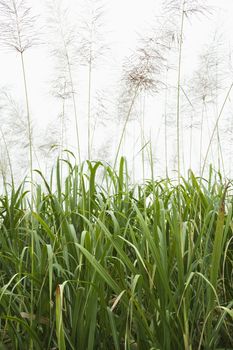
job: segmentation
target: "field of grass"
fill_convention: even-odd
[[[118,39],[108,40],[105,24],[112,23],[107,1],[46,1],[38,18],[27,0],[0,0],[0,55],[5,52],[5,62],[1,62],[1,69],[9,71],[9,83],[13,74],[15,89],[7,88],[8,78],[1,77],[5,85],[0,90],[0,350],[233,350],[233,182],[224,179],[232,173],[232,151],[233,129],[232,116],[233,66],[231,45],[217,29],[204,46],[195,66],[185,55],[193,45],[193,39],[187,35],[195,18],[213,17],[211,1],[189,0],[165,0],[154,16],[152,25],[146,25],[133,50],[124,58],[114,54],[119,50]],[[51,76],[42,95],[51,97],[42,101],[38,89],[43,79],[43,59]],[[127,11],[122,2],[118,26],[123,28],[124,16]],[[16,74],[10,62],[19,64],[21,77]],[[41,131],[34,119],[34,111],[45,129]],[[123,53],[127,36],[124,32],[121,42]],[[199,169],[197,177],[191,170],[183,176],[188,168]],[[220,7],[212,22],[220,21]],[[136,8],[132,7],[127,17],[134,17]],[[53,169],[50,162],[58,159]],[[129,39],[132,29],[128,21]],[[23,173],[25,180],[18,186]],[[175,174],[176,179],[171,179],[169,174]],[[212,24],[206,20],[206,29]],[[167,174],[163,180],[159,174]],[[98,82],[104,77],[106,83]]]
[[[221,176],[210,169],[208,179],[199,179],[191,171],[187,179],[181,179],[180,185],[168,179],[158,181],[151,179],[140,185],[132,185],[128,176],[126,160],[121,158],[119,168],[115,172],[111,167],[99,162],[86,162],[80,167],[68,161],[58,161],[49,184],[38,172],[39,184],[34,188],[32,201],[26,189],[29,185],[25,182],[18,188],[6,185],[5,192],[0,199],[0,228],[1,232],[0,269],[1,286],[0,291],[0,349],[71,349],[76,350],[109,349],[169,350],[194,349],[233,349],[233,309],[233,295],[232,184],[223,182]]]

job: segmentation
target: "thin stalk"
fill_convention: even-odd
[[[98,124],[97,116],[95,116],[95,119],[94,124],[92,130],[91,141],[91,145],[90,149],[92,150],[93,148],[95,136],[95,134]]]
[[[142,158],[142,166],[143,180],[143,184],[145,180],[145,151],[144,147],[145,143],[145,95],[143,95],[142,98],[142,109],[141,128],[141,140]]]
[[[207,123],[208,135],[208,139],[210,139],[211,131],[210,132],[209,118],[207,118],[207,108],[205,104],[205,112]],[[211,147],[211,152],[212,162],[214,165],[214,158],[215,160],[213,149],[213,147]]]
[[[205,100],[203,99],[202,111],[201,116],[201,120],[200,137],[200,148],[199,161],[200,173],[201,175],[202,163],[202,154],[203,138],[203,132],[204,116],[205,104]]]
[[[30,174],[31,198],[30,202],[31,206],[31,212],[34,208],[33,191],[33,154],[32,131],[32,126],[30,112],[29,103],[28,90],[26,74],[24,58],[24,52],[23,49],[20,53],[21,63],[23,78],[24,89],[27,118],[28,129],[29,151]],[[30,248],[31,256],[31,285],[30,296],[31,300],[30,305],[30,311],[31,315],[30,320],[30,327],[32,328],[33,324],[34,306],[33,304],[34,300],[34,285],[33,281],[34,277],[34,231],[33,219],[31,215],[31,236],[30,234],[31,244]],[[20,30],[18,14],[15,2],[14,3],[14,10],[15,10],[17,30],[20,47],[22,47],[21,42],[21,32]],[[33,344],[33,340],[31,337],[30,344],[30,349],[32,350],[34,348]]]
[[[189,169],[192,169],[192,156],[193,140],[193,113],[192,111],[191,118],[190,134],[190,147],[189,162],[190,162],[189,165]]]
[[[216,73],[216,91],[215,106],[216,116],[218,116],[218,93],[217,89],[218,85],[218,63],[216,63],[215,71]],[[220,161],[220,143],[219,126],[217,122],[217,129],[216,127],[217,133],[217,146],[218,162],[218,171],[220,171],[220,166],[221,168]]]
[[[5,192],[6,196],[7,194],[7,181],[6,174],[2,168],[1,170],[2,182],[3,188]]]
[[[233,86],[233,82],[232,82],[229,88],[223,103],[222,107],[218,116],[213,130],[211,135],[207,150],[204,161],[202,169],[201,175],[202,177],[205,169],[205,168],[208,156],[212,143],[215,133],[217,129],[218,124],[223,112],[228,99],[231,93]]]
[[[29,161],[30,173],[31,195],[31,208],[33,211],[33,154],[32,133],[32,124],[31,120],[29,104],[28,91],[27,83],[25,66],[24,57],[24,50],[22,44],[21,34],[20,23],[20,19],[18,15],[18,10],[15,1],[13,0],[12,5],[13,3],[14,12],[16,19],[16,25],[17,35],[19,43],[20,53],[21,65],[23,77],[23,83],[24,87],[25,99],[27,118],[28,131],[29,151]]]
[[[63,152],[64,148],[64,133],[65,125],[64,127],[65,111],[65,99],[62,99],[62,108],[61,123],[60,128],[61,128],[60,132],[61,132],[60,138],[61,136],[60,148],[59,152],[59,156],[60,160],[62,159]],[[62,162],[60,161],[60,169],[61,183],[62,185],[62,181],[63,177],[62,175],[63,173],[63,169]]]
[[[165,156],[165,175],[167,179],[168,177],[168,145],[167,125],[167,111],[168,93],[167,81],[168,79],[168,69],[167,67],[166,74],[166,84],[165,95],[164,104],[165,102],[164,111],[164,138]]]
[[[219,158],[219,168],[218,170],[220,173],[221,169],[221,162],[222,164],[222,171],[224,178],[225,176],[225,170],[224,159],[223,154],[221,141],[220,136],[219,128],[217,128],[218,142],[218,144],[219,148],[218,146],[219,152],[218,154]]]
[[[7,143],[5,137],[4,133],[3,132],[2,127],[0,127],[0,133],[3,140],[6,151],[8,161],[10,170],[11,182],[12,186],[14,187],[13,169],[12,166],[10,155]]]
[[[221,170],[221,162],[222,164],[222,169],[224,177],[225,175],[225,171],[223,155],[221,142],[220,135],[219,127],[219,123],[217,121],[217,126],[216,130],[217,134],[217,146],[218,162],[218,172],[222,171]],[[216,107],[215,105],[216,111],[216,116],[218,116],[218,104],[216,100]]]
[[[133,125],[133,146],[132,144],[133,148],[132,146],[133,151],[132,162],[132,175],[133,183],[135,183],[135,155],[134,157],[135,153],[135,146],[136,144],[135,139],[136,131],[135,126],[135,122]]]
[[[194,106],[193,105],[190,99],[189,98],[189,97],[182,86],[181,85],[181,89],[185,97],[190,105],[192,109],[191,119],[190,132],[190,150],[189,159],[190,164],[189,166],[191,170],[192,168],[192,151],[193,135],[193,112],[195,112]]]
[[[115,170],[117,162],[119,156],[120,150],[122,144],[126,129],[131,113],[133,107],[137,96],[138,95],[139,85],[137,85],[136,89],[135,87],[135,92],[132,99],[128,112],[126,118],[121,134],[120,140],[118,145],[116,154],[113,169]]]
[[[72,74],[70,62],[68,52],[66,54],[68,67],[70,83],[71,83],[72,96],[73,110],[74,108],[75,126],[76,134],[78,153],[79,162],[81,165],[81,155],[80,144],[79,127],[78,122],[77,109],[75,96],[73,79]]]
[[[221,142],[220,138],[219,123],[217,123],[217,140],[218,158],[218,170],[220,173],[221,169],[221,163],[222,161],[223,172],[224,177],[225,175],[225,170],[223,156]],[[218,80],[218,64],[217,62],[215,70],[216,72],[216,96],[215,103],[216,115],[217,117],[219,112],[218,109],[218,95],[217,90],[219,78]]]
[[[220,142],[219,127],[217,123],[216,134],[217,132],[217,153],[218,157],[217,155],[218,170],[220,172],[221,165],[220,156]]]
[[[181,150],[182,162],[183,174],[185,174],[185,161],[184,146],[184,133],[183,120],[181,120],[180,125],[181,133],[181,137],[180,142]]]
[[[92,80],[92,51],[90,48],[90,56],[88,72],[88,159],[91,160],[91,98]]]
[[[74,85],[70,59],[69,50],[66,43],[65,38],[63,27],[61,23],[60,13],[59,15],[58,13],[58,18],[60,25],[59,24],[59,29],[61,37],[61,39],[63,43],[64,52],[66,60],[71,88],[72,101],[74,113],[75,125],[76,138],[78,154],[79,163],[81,164],[81,158],[80,139],[79,129],[78,120],[78,116],[76,102],[74,89]],[[56,1],[53,1],[55,6],[56,6]]]
[[[30,115],[29,104],[28,92],[26,74],[25,70],[25,66],[23,52],[20,53],[21,59],[21,61],[23,76],[25,94],[26,106],[27,113],[28,133],[29,144],[30,168],[30,173],[31,195],[31,210],[32,212],[34,207],[33,190],[33,157],[32,130],[31,119]],[[31,216],[31,245],[30,249],[31,253],[31,273],[32,277],[31,282],[31,291],[30,296],[31,298],[30,313],[31,311],[30,324],[31,329],[33,324],[34,306],[33,304],[34,300],[34,285],[33,281],[35,268],[34,265],[34,235],[33,237],[34,231],[33,219]],[[32,350],[34,348],[33,344],[33,340],[31,339],[30,345],[30,349]]]
[[[27,118],[28,130],[29,150],[29,159],[30,173],[31,193],[31,205],[33,205],[33,153],[32,134],[32,126],[30,114],[29,104],[28,91],[26,75],[25,68],[24,57],[23,52],[20,53],[21,61],[21,65],[23,74],[23,78],[25,97],[26,108]]]
[[[229,168],[228,170],[229,174],[230,179],[232,175],[232,156],[231,152],[229,152],[228,162]],[[232,134],[233,128],[233,119],[231,118],[230,117],[229,124],[229,129]],[[231,150],[233,145],[231,145],[232,143],[232,139],[230,138],[230,145],[229,149]]]
[[[180,179],[181,175],[180,168],[180,100],[181,80],[181,73],[182,53],[183,36],[184,26],[185,9],[184,11],[185,4],[185,1],[183,1],[182,9],[181,22],[180,33],[179,54],[178,71],[177,90],[177,117],[176,123],[177,143],[177,161],[178,179],[178,183],[180,186]]]
[[[65,101],[63,98],[62,104],[62,108],[61,123],[61,138],[60,153],[60,157],[61,159],[62,155],[64,148],[64,124],[65,108]]]

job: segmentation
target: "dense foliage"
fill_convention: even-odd
[[[72,165],[70,161],[59,161],[48,184],[40,173],[43,183],[34,186],[32,203],[28,194],[26,180],[17,190],[12,184],[5,187],[5,194],[1,196],[0,213],[1,219],[0,228],[1,232],[0,269],[1,286],[0,291],[0,344],[1,349],[104,349],[149,349],[216,349],[233,347],[233,331],[232,318],[233,290],[232,269],[233,265],[232,208],[231,183],[224,184],[220,176],[210,169],[208,180],[197,178],[190,172],[187,180],[182,179],[180,185],[168,179],[159,181],[151,179],[140,185],[130,186],[125,159],[121,158],[118,171],[103,163],[86,162],[82,166]]]

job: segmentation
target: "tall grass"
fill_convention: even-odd
[[[70,98],[72,102],[75,130],[77,150],[79,162],[81,162],[82,156],[81,152],[80,129],[77,102],[76,91],[74,77],[74,67],[77,63],[76,51],[77,51],[76,35],[77,29],[71,22],[68,16],[69,11],[64,5],[63,1],[57,1],[51,0],[48,4],[49,14],[48,23],[49,23],[48,27],[54,35],[52,47],[50,50],[57,62],[57,74],[56,79],[57,83],[55,86],[55,91],[58,90],[54,95],[59,95],[63,102],[62,107],[62,120],[65,116],[65,100]],[[61,86],[56,86],[60,80]],[[63,140],[61,140],[61,144],[63,144]]]
[[[200,182],[191,171],[187,180],[182,178],[179,189],[172,180],[148,181],[141,185],[129,185],[125,159],[121,158],[118,172],[101,162],[88,162],[78,166],[66,161],[66,177],[64,183],[60,182],[60,159],[49,184],[38,170],[38,174],[44,182],[35,189],[35,210],[28,207],[24,181],[18,189],[8,188],[5,195],[1,197],[0,213],[1,217],[1,288],[0,297],[1,319],[1,343],[4,348],[25,349],[32,343],[34,349],[214,349],[232,348],[232,208],[231,183],[225,186],[220,175],[210,170],[208,179]],[[31,214],[33,216],[35,269],[31,269],[33,257],[30,253]],[[34,289],[32,296],[29,289],[32,284]],[[183,217],[181,230],[179,214]],[[180,194],[180,204],[177,195],[178,190]],[[34,311],[31,315],[31,303]]]
[[[107,33],[104,33],[103,26],[105,14],[105,4],[100,0],[95,0],[94,2],[89,0],[84,0],[83,5],[85,12],[84,17],[80,26],[81,27],[79,32],[80,40],[79,49],[78,49],[81,62],[82,65],[87,66],[88,73],[87,76],[87,96],[87,152],[87,158],[92,160],[92,135],[94,131],[94,127],[92,126],[93,112],[92,100],[93,88],[93,75],[94,71],[100,62],[106,55],[108,50],[108,46],[104,37]]]
[[[232,276],[233,260],[233,241],[232,182],[224,180],[220,172],[209,168],[208,178],[204,178],[209,153],[216,133],[218,137],[218,149],[220,153],[219,122],[227,105],[233,86],[232,82],[225,95],[211,134],[203,164],[202,159],[205,101],[206,96],[201,96],[202,109],[200,144],[200,173],[198,177],[190,170],[186,177],[182,177],[181,167],[183,142],[181,92],[195,112],[191,99],[183,86],[182,67],[184,31],[186,20],[189,16],[207,11],[198,0],[167,1],[167,8],[180,24],[177,43],[176,132],[177,164],[178,180],[168,178],[168,99],[170,91],[168,51],[176,47],[175,31],[164,25],[163,29],[146,38],[129,58],[123,68],[123,80],[130,99],[125,115],[112,167],[105,162],[91,160],[92,144],[96,125],[91,126],[94,64],[98,56],[102,57],[104,52],[98,32],[101,28],[102,8],[91,11],[90,23],[85,23],[79,46],[76,42],[76,29],[67,22],[67,12],[53,1],[54,17],[49,26],[57,33],[56,47],[53,51],[59,64],[58,74],[54,86],[54,95],[62,100],[59,157],[48,178],[39,170],[33,171],[33,150],[32,125],[24,60],[24,51],[34,44],[33,19],[24,1],[12,0],[5,2],[0,0],[2,15],[7,20],[1,28],[5,45],[15,49],[20,54],[25,95],[30,165],[30,187],[26,179],[18,186],[14,181],[14,173],[4,129],[0,129],[11,173],[11,182],[7,183],[7,175],[3,174],[3,190],[0,196],[0,349],[92,350],[96,349],[137,350],[195,350],[228,349],[233,348],[233,280]],[[145,108],[149,94],[159,93],[165,84],[165,151],[166,179],[157,179],[155,175],[151,137],[146,141],[145,122]],[[136,184],[130,177],[126,160],[120,153],[133,111],[141,100],[141,147],[143,182]],[[88,68],[87,152],[89,160],[81,162],[79,118],[75,87],[74,64],[79,57]],[[77,141],[77,162],[74,154],[64,149],[65,141],[65,119],[68,109],[67,99],[72,99],[72,108]],[[192,152],[192,131],[194,114],[192,115],[190,138],[190,165]],[[151,175],[146,179],[146,154],[149,160]],[[166,84],[162,83],[163,72],[166,76]]]

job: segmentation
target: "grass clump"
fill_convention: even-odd
[[[0,212],[1,248],[0,272],[1,284],[0,296],[1,322],[0,342],[3,349],[25,349],[31,347],[35,349],[212,349],[233,347],[232,330],[232,209],[231,183],[225,185],[220,176],[211,169],[209,179],[200,181],[191,171],[187,180],[183,178],[179,187],[171,180],[147,180],[144,184],[130,186],[125,159],[122,157],[118,172],[100,162],[87,162],[79,166],[67,162],[66,178],[62,185],[59,161],[49,184],[38,171],[44,182],[34,189],[35,203],[33,211],[29,204],[25,181],[18,189],[9,188],[1,198]],[[30,254],[31,234],[34,239],[34,255]],[[31,269],[32,263],[37,268]]]

